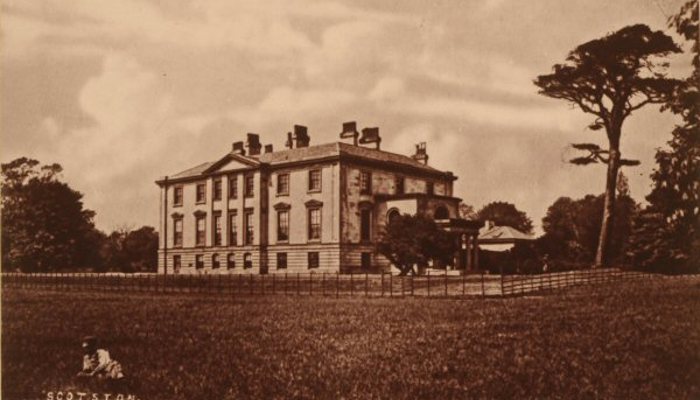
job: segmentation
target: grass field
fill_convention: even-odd
[[[653,280],[596,287],[583,287],[541,297],[476,300],[293,297],[275,296],[232,299],[206,295],[89,293],[12,289],[2,292],[2,398],[46,398],[46,392],[59,390],[96,391],[100,388],[84,388],[72,378],[81,365],[80,337],[96,333],[131,378],[128,391],[143,399],[324,398],[643,398],[683,399],[700,398],[700,279],[689,278],[674,280]]]

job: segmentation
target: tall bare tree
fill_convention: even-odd
[[[666,77],[665,70],[669,63],[660,58],[682,51],[672,39],[661,31],[652,31],[647,25],[639,24],[626,27],[602,37],[580,45],[570,52],[565,63],[554,65],[552,74],[538,76],[534,83],[540,88],[539,93],[549,97],[566,100],[586,113],[594,115],[595,121],[588,127],[595,132],[604,129],[608,143],[607,150],[594,143],[575,144],[574,148],[587,152],[586,156],[573,159],[572,163],[580,165],[595,163],[607,163],[607,170],[602,223],[594,265],[598,267],[607,265],[611,231],[614,220],[614,206],[618,172],[622,165],[639,165],[638,161],[626,160],[621,157],[620,146],[623,122],[635,111],[649,104],[662,104],[667,103],[680,81]]]

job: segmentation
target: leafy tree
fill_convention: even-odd
[[[19,158],[2,165],[2,262],[5,267],[18,268],[24,271],[50,271],[67,268],[80,268],[87,267],[99,260],[96,250],[99,237],[96,233],[92,221],[94,215],[93,211],[83,209],[82,195],[58,179],[62,169],[58,164],[40,166],[38,161],[26,158]]]
[[[377,244],[377,251],[384,256],[395,266],[400,270],[400,275],[415,274],[414,266],[424,267],[428,265],[429,261],[434,260],[443,265],[452,265],[454,253],[458,250],[455,236],[437,226],[433,219],[418,215],[414,216],[405,214],[391,220],[387,225],[384,233]]]
[[[525,212],[519,211],[512,203],[496,201],[488,204],[478,211],[478,218],[482,220],[490,220],[499,226],[509,226],[519,230],[525,233],[532,233],[533,227],[531,219],[527,216]]]
[[[539,93],[549,97],[566,100],[586,113],[594,115],[596,120],[588,127],[595,132],[604,128],[609,146],[605,149],[594,143],[575,144],[574,148],[588,152],[588,155],[570,160],[575,164],[584,165],[592,163],[607,163],[607,170],[603,214],[595,261],[595,266],[604,266],[608,261],[611,233],[615,212],[615,190],[619,167],[627,165],[637,165],[638,161],[626,160],[621,157],[620,144],[623,122],[636,110],[650,104],[665,104],[679,85],[679,81],[665,77],[664,70],[668,63],[655,61],[655,58],[682,51],[669,36],[660,31],[652,31],[647,25],[640,24],[622,28],[618,31],[580,45],[570,52],[564,64],[555,64],[551,74],[538,76],[534,82],[540,89]]]
[[[545,233],[538,241],[538,246],[542,252],[547,254],[554,259],[583,264],[588,264],[594,261],[597,248],[598,239],[601,228],[601,217],[604,207],[604,196],[588,195],[581,199],[576,200],[566,197],[559,198],[550,206],[543,220],[543,229]],[[617,216],[617,221],[611,234],[610,260],[617,263],[622,263],[632,229],[632,221],[637,212],[638,206],[625,190],[625,185],[618,185],[618,198],[615,205],[615,212]],[[627,181],[623,176],[620,182]]]
[[[100,253],[104,261],[105,269],[124,272],[155,272],[157,268],[158,235],[154,228],[149,226],[144,226],[136,230],[125,227],[118,228],[106,237],[101,247]]]
[[[678,14],[669,19],[670,26],[691,43],[692,61],[693,69],[690,77],[683,82],[668,103],[668,107],[683,118],[683,124],[675,127],[667,149],[658,149],[656,155],[657,167],[652,175],[653,189],[647,197],[649,205],[635,222],[633,241],[630,253],[639,267],[650,269],[672,271],[687,271],[700,268],[700,189],[700,68],[698,16],[698,0],[693,0],[685,3]]]
[[[469,205],[465,203],[460,203],[458,207],[458,213],[460,218],[471,220],[474,220],[478,218],[478,216],[473,206]]]

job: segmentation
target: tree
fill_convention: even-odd
[[[494,221],[495,224],[501,226],[509,226],[525,233],[532,233],[533,227],[532,221],[524,212],[520,211],[511,203],[496,201],[497,202],[492,202],[483,207],[478,213],[478,218],[482,220],[489,220]]]
[[[682,83],[667,105],[673,112],[683,117],[683,124],[675,127],[667,149],[658,149],[656,155],[657,167],[652,175],[653,187],[651,192],[646,198],[650,204],[640,215],[634,225],[633,243],[630,254],[641,268],[670,271],[687,271],[700,268],[700,205],[700,68],[698,16],[698,0],[692,0],[685,3],[678,14],[670,18],[669,25],[691,44],[693,70],[690,77]]]
[[[665,104],[679,85],[679,81],[665,77],[663,71],[667,63],[656,63],[655,58],[682,51],[669,36],[660,31],[652,31],[647,25],[639,24],[623,28],[618,31],[580,45],[570,52],[564,64],[555,64],[551,74],[538,76],[534,83],[540,88],[539,93],[552,98],[566,100],[586,113],[594,115],[596,120],[588,127],[595,132],[604,128],[609,146],[605,150],[593,143],[575,144],[574,148],[589,152],[588,156],[572,159],[573,164],[585,165],[593,163],[607,163],[607,170],[602,221],[595,261],[596,266],[607,265],[611,231],[614,221],[614,211],[616,180],[621,166],[638,164],[638,161],[626,160],[621,157],[620,144],[623,122],[635,111],[649,104]]]
[[[3,266],[20,269],[24,271],[49,271],[67,268],[80,268],[89,266],[98,259],[96,242],[99,238],[92,223],[93,211],[83,209],[82,195],[58,179],[62,169],[58,164],[40,166],[38,161],[26,158],[19,158],[2,165],[2,258]]]
[[[465,203],[460,203],[458,207],[458,211],[459,217],[464,219],[473,220],[477,219],[478,217],[477,213],[475,211],[474,207]]]
[[[392,219],[388,224],[377,245],[377,251],[384,256],[395,266],[400,270],[400,275],[415,274],[414,266],[424,267],[428,265],[430,260],[434,260],[443,265],[452,265],[454,254],[457,250],[457,241],[453,235],[437,226],[433,219],[419,215],[413,216],[405,214]]]
[[[148,226],[144,226],[136,230],[124,226],[113,231],[110,235],[105,237],[100,253],[104,261],[105,269],[124,272],[156,272],[157,266],[158,234],[153,227]]]

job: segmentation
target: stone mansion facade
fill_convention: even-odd
[[[422,213],[453,227],[464,227],[466,221],[457,219],[459,199],[453,196],[453,182],[458,178],[448,171],[441,171],[429,166],[425,143],[417,145],[415,154],[408,156],[382,151],[378,128],[365,128],[359,133],[354,122],[343,123],[340,141],[312,146],[306,127],[297,125],[288,135],[285,150],[274,151],[271,145],[262,146],[257,134],[247,134],[247,140],[233,143],[231,151],[214,161],[205,163],[156,181],[160,188],[160,236],[158,270],[162,273],[276,273],[317,271],[322,272],[376,272],[390,269],[389,262],[375,251],[374,242],[389,219],[397,213]],[[475,226],[467,229],[470,235],[479,230]]]

